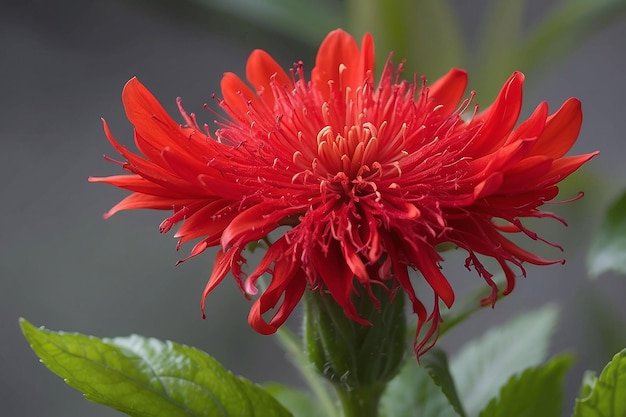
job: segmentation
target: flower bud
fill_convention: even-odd
[[[405,354],[407,344],[404,293],[393,294],[391,290],[381,285],[374,285],[370,296],[359,286],[360,294],[353,296],[353,302],[360,316],[372,325],[362,325],[347,317],[341,306],[337,304],[330,294],[313,291],[308,292],[306,298],[305,327],[305,344],[308,356],[315,366],[327,379],[348,389],[365,389],[376,386],[383,387],[397,374]]]

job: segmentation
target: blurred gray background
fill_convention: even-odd
[[[119,95],[126,80],[136,75],[175,116],[175,97],[182,96],[186,110],[197,112],[201,120],[211,122],[213,117],[202,110],[203,103],[213,104],[211,94],[219,91],[219,80],[224,70],[243,74],[246,57],[254,47],[263,47],[285,65],[302,58],[311,69],[315,52],[276,34],[267,35],[218,14],[185,20],[171,14],[119,0],[101,1],[0,1],[0,175],[1,214],[0,219],[0,415],[5,416],[119,416],[117,412],[89,402],[42,366],[20,334],[17,319],[23,316],[36,325],[103,336],[138,333],[192,345],[208,351],[231,370],[259,382],[271,380],[299,383],[274,338],[257,335],[246,325],[250,303],[242,298],[232,280],[227,280],[208,298],[207,320],[200,320],[199,299],[210,271],[213,251],[175,268],[175,261],[185,256],[188,246],[176,254],[174,237],[157,233],[165,212],[126,212],[104,222],[100,216],[127,193],[102,184],[87,184],[87,176],[118,174],[118,167],[101,159],[103,154],[115,155],[102,132],[100,117],[106,118],[119,142],[132,145],[132,128],[125,118]],[[586,122],[574,150],[580,153],[599,149],[603,153],[589,164],[590,176],[610,178],[587,189],[585,199],[565,209],[577,222],[566,231],[546,221],[539,228],[566,245],[567,265],[529,270],[529,278],[519,281],[516,291],[496,306],[496,312],[483,311],[441,342],[452,353],[469,337],[482,333],[490,323],[501,322],[520,311],[555,300],[562,308],[564,318],[555,338],[554,351],[568,350],[578,356],[577,366],[570,372],[567,414],[584,368],[598,369],[610,359],[611,349],[624,341],[626,277],[608,275],[591,282],[584,275],[584,255],[599,212],[626,184],[624,124],[626,85],[624,81],[626,21],[613,24],[580,46],[579,50],[536,81],[526,95],[526,113],[545,98],[554,110],[570,95],[582,99]],[[458,269],[460,277],[452,284],[471,289],[483,283],[473,274]],[[467,2],[456,1],[470,33],[477,13]],[[542,2],[532,2],[534,15],[542,13]],[[614,314],[615,321],[596,320],[603,313]],[[451,264],[459,264],[463,257],[454,255]],[[299,312],[290,323],[297,329]]]

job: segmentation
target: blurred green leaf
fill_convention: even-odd
[[[480,338],[469,343],[452,359],[450,368],[455,381],[458,392],[467,414],[471,416],[477,415],[499,391],[510,377],[530,367],[539,365],[546,359],[551,335],[556,327],[558,316],[557,309],[553,306],[548,306],[524,314],[517,318],[501,326],[493,328]]]
[[[327,417],[327,415],[312,396],[307,392],[297,389],[289,387],[276,383],[270,383],[264,385],[265,390],[275,398],[286,408],[291,412],[294,417]]]
[[[517,63],[518,68],[525,71],[530,71],[548,63],[554,62],[579,48],[585,39],[595,32],[623,16],[626,12],[626,0],[564,0],[553,12],[549,14],[529,32],[530,34],[525,42],[516,53],[518,58]]]
[[[480,413],[479,417],[552,417],[561,415],[563,396],[563,380],[567,370],[571,367],[573,360],[570,356],[560,355],[544,365],[525,370],[522,374],[513,376],[502,388],[497,398],[492,399],[485,409]]]
[[[610,205],[592,241],[591,248],[588,257],[588,270],[591,276],[596,277],[601,274],[608,271],[614,271],[626,274],[626,192],[623,195]]]
[[[477,90],[476,102],[488,103],[495,98],[501,85],[513,71],[518,70],[528,73],[548,68],[574,52],[589,38],[595,33],[626,15],[626,0],[563,0],[547,13],[524,34],[522,28],[526,0],[511,0],[507,1],[491,0],[486,10],[486,14],[482,29],[477,53],[470,57],[470,63],[460,61],[457,65],[467,65],[470,70],[470,88]]]
[[[436,385],[440,387],[447,399],[459,416],[465,417],[466,415],[456,390],[455,384],[449,369],[447,356],[443,350],[434,348],[421,357],[421,360],[423,365]]]
[[[579,295],[580,299],[576,301],[579,313],[585,320],[579,324],[580,332],[584,334],[588,340],[588,349],[592,349],[596,357],[603,358],[609,357],[626,345],[626,322],[619,308],[600,291],[597,286],[590,282],[585,282],[579,291]]]
[[[599,378],[593,377],[586,373],[580,393],[586,393],[589,395],[577,399],[574,409],[573,417],[589,417],[626,416],[626,348],[613,357],[612,361],[608,363],[602,372]]]
[[[460,417],[452,406],[442,391],[431,378],[425,368],[418,365],[414,357],[410,357],[400,372],[388,385],[381,399],[381,415],[387,417]]]
[[[347,14],[349,29],[354,35],[361,35],[365,32],[371,32],[375,39],[377,51],[377,66],[380,70],[387,59],[389,53],[393,51],[396,62],[407,59],[407,73],[416,72],[427,76],[431,82],[444,74],[453,66],[459,66],[464,61],[465,47],[464,38],[456,15],[448,0],[386,0],[347,0]]]
[[[216,9],[249,21],[253,24],[274,31],[280,31],[286,36],[317,46],[329,31],[345,25],[345,14],[337,2],[321,0],[314,1],[300,0],[186,0],[208,9]]]
[[[481,28],[480,39],[478,45],[478,50],[472,62],[479,68],[471,68],[470,86],[477,91],[477,101],[482,102],[489,102],[496,97],[502,84],[516,69],[516,53],[522,38],[522,25],[526,0],[511,0],[507,1],[491,0],[486,9],[486,14]]]
[[[232,416],[287,417],[291,415],[281,404],[260,387],[243,378],[235,376],[225,369],[214,359],[202,351],[186,346],[135,335],[123,338],[101,339],[76,333],[53,332],[42,328],[38,329],[22,318],[20,322],[23,333],[34,351],[48,368],[62,378],[71,386],[85,393],[87,399],[111,407],[134,417],[191,417]]]
[[[312,391],[315,396],[319,409],[323,410],[324,417],[338,417],[339,411],[335,404],[335,399],[329,390],[329,386],[324,378],[316,370],[305,351],[301,341],[284,325],[277,332],[278,340],[283,348],[287,352],[289,360],[300,373],[304,381]]]

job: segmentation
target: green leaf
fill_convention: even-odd
[[[542,366],[528,369],[521,374],[511,377],[507,383],[502,388],[498,397],[491,400],[486,409],[480,413],[478,417],[553,417],[561,415],[563,396],[563,378],[573,362],[573,358],[567,355],[561,355]]]
[[[439,386],[446,397],[459,416],[465,417],[465,413],[462,406],[451,374],[449,370],[447,357],[444,351],[440,349],[432,349],[421,358],[423,365],[436,385]]]
[[[591,393],[597,379],[597,375],[596,372],[590,370],[586,370],[583,375],[581,387],[579,391],[578,398],[583,398],[588,397]]]
[[[590,275],[596,277],[603,273],[611,270],[626,274],[626,192],[610,205],[598,230],[593,238],[588,258],[588,268]]]
[[[289,387],[276,383],[270,383],[264,385],[265,390],[275,398],[286,408],[291,412],[294,417],[326,417],[327,415],[314,398],[307,392],[297,389]]]
[[[412,356],[407,362],[400,372],[388,385],[386,390],[381,399],[381,415],[388,417],[460,417],[440,388],[433,381],[425,367],[420,367]]]
[[[590,374],[586,374],[580,393],[589,393],[585,397],[577,399],[574,410],[573,417],[601,417],[626,416],[626,348],[613,357],[612,361],[608,363],[602,372],[599,378],[592,377]]]
[[[123,338],[102,339],[75,333],[54,332],[42,328],[38,329],[22,318],[20,322],[23,333],[34,351],[48,368],[62,378],[71,386],[85,393],[87,399],[111,407],[134,417],[224,417],[231,416],[286,417],[292,415],[270,395],[260,387],[245,379],[233,375],[207,354],[194,348],[135,335]]]
[[[546,359],[549,345],[549,340],[556,326],[558,316],[557,309],[551,305],[527,313],[504,325],[492,329],[479,339],[470,342],[452,359],[450,369],[455,381],[458,392],[467,414],[471,416],[477,415],[499,391],[510,377],[530,367],[539,365]]]

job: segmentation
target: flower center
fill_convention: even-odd
[[[378,129],[370,123],[366,123],[360,126],[346,126],[342,132],[335,131],[332,126],[324,126],[317,135],[317,151],[319,162],[330,173],[343,173],[351,180],[377,170],[380,164],[377,160],[379,144]]]

